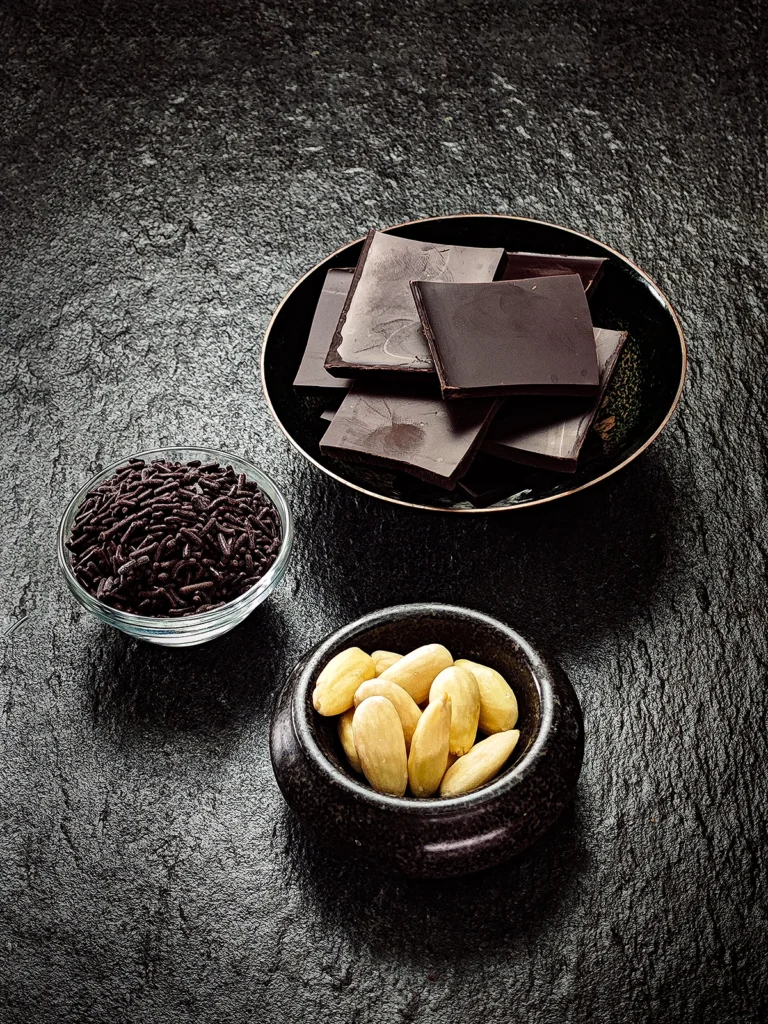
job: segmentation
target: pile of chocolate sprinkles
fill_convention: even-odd
[[[159,461],[148,464],[142,459],[131,459],[110,478],[89,492],[78,510],[67,546],[72,553],[72,570],[79,583],[96,598],[119,610],[149,616],[183,617],[217,608],[241,595],[261,578],[276,559],[281,542],[277,511],[254,483],[217,463]]]

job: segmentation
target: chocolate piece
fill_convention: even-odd
[[[495,396],[517,394],[590,396],[598,393],[599,377],[593,330],[585,294],[579,276],[572,274],[553,277],[474,284],[412,281],[412,289],[437,370],[444,398]]]
[[[598,257],[585,257],[528,253],[524,252],[507,252],[505,265],[501,276],[502,280],[519,280],[575,273],[580,277],[586,294],[590,295],[594,290],[602,275],[606,259]]]
[[[330,269],[326,275],[312,322],[304,354],[294,382],[295,387],[310,389],[328,388],[347,389],[351,384],[350,380],[333,376],[326,371],[324,363],[347,296],[351,286],[355,269]]]
[[[501,402],[491,399],[472,399],[447,404],[435,393],[395,393],[388,387],[356,384],[345,397],[320,443],[321,452],[343,460],[358,461],[400,470],[441,487],[451,490],[467,468]]]
[[[509,497],[530,487],[531,479],[531,468],[519,465],[485,454],[481,448],[466,473],[458,482],[457,486],[471,501],[476,507],[486,507],[504,498]]]
[[[409,286],[410,280],[476,282],[491,281],[504,254],[504,249],[488,249],[421,242],[372,230],[368,235],[324,367],[335,376],[356,376],[371,372],[407,371],[413,373],[434,374],[434,367]]]
[[[596,415],[627,336],[626,332],[596,329],[594,331],[600,370],[600,392],[598,398],[585,402],[579,399],[515,398],[508,401],[489,431],[483,445],[483,451],[505,459],[534,466],[566,472],[575,472],[580,451]]]

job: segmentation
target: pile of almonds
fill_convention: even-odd
[[[450,652],[440,644],[427,644],[403,656],[389,651],[375,651],[370,655],[355,646],[338,653],[319,674],[313,693],[314,708],[323,716],[338,716],[338,735],[352,770],[363,774],[377,792],[402,797],[408,787],[414,797],[453,797],[473,791],[494,777],[509,758],[519,740],[517,699],[505,678],[492,668],[464,659],[454,661]],[[478,729],[486,737],[477,741]]]

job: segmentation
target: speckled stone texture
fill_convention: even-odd
[[[761,5],[647,2],[398,3],[213,0],[81,3],[5,3],[0,22],[0,390],[3,531],[0,559],[0,725],[1,729],[0,1020],[7,1022],[470,1022],[756,1022],[767,1009],[766,536],[766,212],[765,13]],[[604,485],[540,511],[468,520],[411,514],[345,491],[302,462],[270,422],[258,385],[258,349],[270,312],[298,274],[368,227],[461,210],[520,213],[571,225],[618,247],[658,280],[680,311],[692,352],[687,394],[670,429],[644,457]],[[586,759],[574,809],[522,859],[474,878],[429,884],[385,881],[314,850],[283,805],[269,766],[267,738],[270,702],[287,666],[326,632],[375,607],[425,598],[486,609],[551,651],[571,676],[586,715]],[[92,621],[70,600],[54,563],[54,529],[66,499],[102,463],[133,450],[188,439],[256,456],[290,493],[299,531],[293,564],[279,594],[228,637],[198,650],[170,652],[132,642]]]

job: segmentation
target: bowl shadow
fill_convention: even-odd
[[[375,957],[408,964],[429,972],[437,965],[475,954],[481,942],[517,947],[530,943],[577,893],[579,878],[589,865],[585,828],[577,798],[546,833],[519,856],[476,874],[441,880],[412,880],[384,874],[361,861],[343,858],[314,842],[295,814],[285,806],[281,823],[282,852],[290,881],[295,882],[308,914],[317,919],[319,928],[331,934],[342,929],[355,944],[364,944]]]
[[[340,624],[380,607],[411,601],[436,601],[476,608],[507,622],[557,657],[588,652],[607,635],[625,632],[647,608],[657,590],[681,571],[682,558],[671,555],[683,550],[678,538],[680,502],[663,460],[653,451],[628,467],[623,474],[562,501],[502,515],[483,517],[465,517],[393,509],[367,497],[341,501],[338,484],[318,476],[318,528],[328,540],[322,547],[309,545],[301,552],[306,574],[333,595],[332,616]],[[364,572],[361,567],[359,546],[347,543],[354,536],[367,536]],[[396,555],[407,550],[407,558]]]
[[[218,738],[229,733],[234,743],[240,729],[254,719],[268,719],[274,688],[262,681],[282,678],[285,627],[282,615],[274,602],[267,602],[255,609],[247,619],[224,636],[195,647],[170,649],[135,640],[106,626],[99,658],[85,683],[91,718],[95,729],[126,739],[152,734],[171,735],[203,731],[216,733]]]

